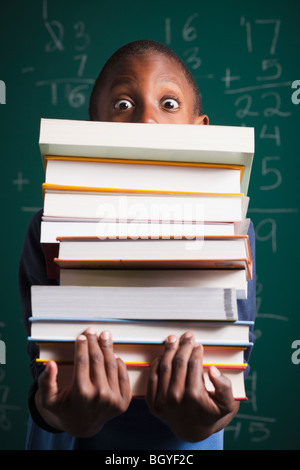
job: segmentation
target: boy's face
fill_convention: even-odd
[[[152,53],[147,55],[126,58],[110,68],[104,85],[98,93],[96,106],[97,110],[94,120],[116,122],[194,124],[208,124],[208,118],[204,115],[200,116],[195,114],[194,109],[195,98],[193,90],[180,67],[175,61],[159,53]]]

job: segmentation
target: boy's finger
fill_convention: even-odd
[[[160,359],[160,357],[156,357],[152,362],[150,368],[147,387],[146,396],[146,401],[148,406],[150,410],[154,411],[154,404],[157,392],[158,380],[158,370]]]
[[[86,335],[82,334],[76,338],[75,345],[74,358],[74,362],[73,381],[79,390],[83,390],[90,384],[89,369],[89,352],[88,343]]]
[[[197,395],[198,396],[203,392],[205,387],[203,377],[203,346],[199,344],[196,344],[193,349],[187,366],[186,387],[186,392],[193,396]]]
[[[97,387],[107,387],[107,379],[105,367],[105,361],[104,356],[99,343],[99,339],[96,331],[92,328],[88,328],[85,333],[87,338],[88,347],[89,367],[89,377],[92,384]]]
[[[99,342],[102,354],[103,354],[105,371],[106,373],[107,381],[111,389],[116,390],[119,388],[118,365],[114,352],[113,343],[112,337],[109,331],[102,331],[99,337]]]
[[[125,403],[129,404],[132,395],[131,393],[131,389],[129,377],[126,365],[125,364],[120,358],[116,359],[118,371],[118,378],[120,393]]]
[[[183,394],[185,389],[186,377],[188,365],[189,360],[194,347],[195,339],[193,333],[187,332],[181,336],[179,346],[174,357],[172,365],[172,375],[170,380],[169,393],[171,397],[174,396],[178,401]]]
[[[46,366],[44,370],[41,374],[38,381],[39,387],[40,396],[43,402],[48,406],[54,404],[58,392],[57,375],[58,371],[57,364],[53,361],[49,361]]]
[[[165,348],[163,353],[160,359],[157,370],[158,378],[157,390],[156,394],[162,401],[166,398],[172,374],[172,368],[173,368],[172,364],[178,348],[178,339],[175,335],[170,335],[165,342]]]

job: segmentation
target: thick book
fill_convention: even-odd
[[[132,397],[143,397],[147,394],[147,389],[150,367],[141,365],[127,365],[127,369],[131,388]],[[233,396],[237,401],[243,401],[247,400],[244,379],[244,372],[246,367],[244,364],[240,367],[232,367],[224,365],[224,366],[218,367],[221,373],[231,381]],[[58,375],[57,380],[59,389],[70,386],[72,382],[73,372],[73,365],[63,364],[58,364]],[[207,390],[213,392],[214,388],[212,383],[209,378],[208,373],[208,367],[203,367],[203,377],[205,386]]]
[[[148,365],[152,363],[155,358],[161,356],[164,351],[164,345],[152,343],[141,344],[137,343],[114,343],[114,352],[116,356],[121,358],[126,364],[141,364]],[[244,355],[245,348],[230,346],[204,346],[203,351],[203,364],[206,366],[213,365],[239,367],[245,364]],[[42,342],[38,343],[39,351],[39,357],[38,362],[46,362],[52,360],[57,362],[70,363],[74,363],[74,342],[57,342]]]
[[[70,157],[46,156],[45,183],[53,185],[64,185],[68,187],[97,188],[103,190],[135,191],[148,193],[193,194],[201,193],[240,194],[241,190],[240,184],[244,167],[235,165],[172,162],[141,160],[97,159]]]
[[[163,161],[241,165],[244,167],[241,185],[241,192],[247,196],[254,151],[254,129],[246,127],[220,126],[205,126],[181,124],[148,124],[84,121],[56,119],[41,119],[39,144],[43,162],[46,155],[79,157],[130,159]]]
[[[202,194],[188,195],[154,194],[130,193],[119,190],[99,191],[84,190],[80,188],[75,188],[70,189],[53,185],[43,184],[44,201],[43,212],[44,217],[58,217],[70,219],[94,220],[137,221],[200,222],[239,222],[245,219],[249,202],[249,197],[238,195]]]
[[[42,286],[31,286],[31,293],[32,315],[39,317],[81,318],[84,314],[86,318],[146,319],[175,320],[216,320],[233,321],[238,319],[236,292],[235,288],[217,288],[177,287],[146,287],[68,286]]]
[[[180,270],[176,269],[170,270],[120,270],[116,269],[112,270],[84,269],[60,269],[60,286],[108,286],[131,287],[206,287],[227,288],[234,287],[236,290],[237,299],[246,299],[248,294],[248,285],[245,270],[228,270],[218,269],[202,270],[198,269],[192,270]]]
[[[200,237],[215,236],[222,236],[243,235],[247,235],[250,220],[246,218],[243,222],[229,223],[207,223],[203,224],[175,223],[154,223],[132,222],[128,223],[100,221],[80,221],[72,219],[46,218],[42,216],[40,241],[46,256],[47,262],[48,278],[59,279],[59,267],[54,261],[59,255],[59,239],[67,237],[96,237],[102,240],[115,239],[157,239],[161,238],[166,239],[174,239],[195,240]]]
[[[254,128],[222,126],[208,126],[177,124],[150,124],[101,122],[49,119],[41,119],[39,141],[42,158],[48,155],[55,156],[71,156],[101,158],[134,159],[159,161],[190,162],[242,165],[244,168],[241,185],[241,191],[245,196],[247,194],[254,152]]]
[[[127,268],[131,269],[144,268],[165,268],[200,268],[247,269],[247,279],[252,279],[252,261],[248,235],[238,235],[240,236],[208,237],[200,237],[192,240],[180,239],[130,239],[110,239],[102,240],[96,237],[86,238],[82,237],[65,237],[59,238],[59,256],[53,260],[62,268]]]
[[[107,330],[111,332],[115,344],[119,343],[154,344],[162,344],[169,335],[173,334],[179,337],[188,330],[194,333],[196,342],[202,345],[248,347],[253,344],[249,341],[249,329],[253,322],[234,321],[236,322],[220,321],[216,322],[192,321],[178,320],[180,321],[142,320],[102,319],[90,319],[83,316],[79,318],[57,318],[57,316],[52,318],[38,317],[30,317],[31,331],[30,341],[40,342],[44,341],[48,342],[73,341],[89,327],[93,327],[99,336],[102,331]]]
[[[247,235],[250,220],[246,218],[243,222],[229,223],[174,223],[138,222],[134,221],[124,222],[113,222],[101,220],[97,221],[86,220],[50,218],[42,217],[40,242],[43,244],[48,243],[58,243],[58,238],[65,237],[97,237],[103,240],[107,239],[128,238],[136,239],[140,238],[147,239],[155,239],[160,238],[169,239],[173,238],[182,239],[194,239],[201,236],[205,237],[210,236]]]

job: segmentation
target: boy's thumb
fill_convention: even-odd
[[[228,378],[223,375],[217,367],[213,366],[208,369],[210,379],[215,389],[213,395],[216,402],[223,408],[227,409],[231,408],[234,401],[231,382]]]

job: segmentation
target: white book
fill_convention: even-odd
[[[197,193],[232,193],[237,194],[241,193],[240,181],[241,177],[241,169],[217,166],[209,167],[198,164],[172,162],[168,163],[155,161],[108,159],[93,159],[70,157],[56,157],[46,156],[46,167],[45,184],[78,188],[106,188],[110,190],[137,191],[160,193],[190,194]]]
[[[98,237],[63,237],[59,238],[59,259],[64,260],[125,260],[174,260],[172,259],[183,260],[250,260],[251,255],[250,250],[249,239],[247,235],[199,237],[199,239],[183,239],[185,238],[175,239],[162,238],[154,239],[130,238],[106,239],[102,240]]]
[[[111,332],[114,344],[162,344],[169,335],[173,334],[179,337],[188,330],[194,333],[196,342],[206,346],[215,346],[226,347],[230,346],[241,347],[248,347],[253,344],[249,341],[249,329],[253,322],[247,322],[237,321],[233,322],[223,321],[205,322],[207,321],[163,320],[135,320],[113,319],[90,319],[82,317],[80,318],[54,318],[30,317],[31,329],[31,335],[28,341],[43,342],[72,342],[89,327],[93,327],[98,335],[105,330]]]
[[[152,343],[114,343],[113,347],[115,355],[121,358],[125,363],[130,364],[135,363],[150,364],[157,357],[162,355],[164,350],[164,344]],[[203,363],[207,365],[209,364],[230,365],[241,365],[245,364],[244,355],[245,348],[233,346],[204,346],[203,355]],[[39,361],[47,361],[51,360],[63,362],[74,362],[75,345],[74,341],[53,341],[51,342],[43,341],[38,343],[39,349]]]
[[[196,239],[145,239],[108,239],[71,237],[59,238],[59,256],[53,260],[61,268],[104,268],[157,269],[195,268],[208,269],[214,268],[231,269],[247,269],[247,279],[252,279],[252,260],[248,235],[236,235],[232,236],[200,237]]]
[[[249,202],[249,197],[238,195],[199,195],[189,196],[153,195],[106,192],[55,190],[44,185],[44,217],[55,217],[100,220],[135,221],[146,221],[207,222],[236,222],[244,220],[246,216]]]
[[[254,151],[254,128],[226,126],[209,126],[178,124],[163,124],[118,123],[48,119],[41,119],[39,143],[43,160],[46,155],[61,156],[73,156],[99,158],[133,159],[180,162],[193,162],[221,164],[243,165],[244,169],[241,183],[241,192],[247,196]]]
[[[171,270],[167,269],[157,270],[123,270],[115,269],[111,270],[91,269],[60,269],[60,285],[65,286],[108,286],[131,287],[201,287],[230,288],[234,287],[236,290],[237,299],[247,299],[248,285],[246,277],[246,271],[241,269],[232,270],[218,269],[196,269],[192,270],[186,269],[181,270],[175,269]]]
[[[236,293],[235,289],[179,287],[140,287],[84,286],[54,286],[31,286],[32,317],[78,318],[96,318],[171,320],[214,320],[234,321],[238,319]]]
[[[141,238],[151,238],[156,239],[161,237],[169,239],[174,237],[180,239],[182,238],[191,239],[202,236],[218,236],[247,234],[249,223],[249,219],[240,223],[226,223],[204,224],[176,223],[172,224],[166,223],[145,223],[132,221],[127,223],[118,223],[103,221],[92,221],[88,220],[82,221],[71,219],[46,218],[43,216],[41,224],[41,235],[40,239],[41,243],[54,243],[59,244],[57,238],[66,237],[98,237],[103,240],[107,239],[126,238],[130,238],[134,239]]]
[[[127,367],[131,389],[132,396],[137,397],[142,397],[146,395],[150,367]],[[230,368],[223,367],[219,368],[220,372],[230,380],[232,388],[233,396],[237,400],[247,400],[244,379],[244,371],[245,367],[241,368]],[[73,372],[73,365],[68,365],[58,364],[58,376],[57,380],[59,389],[70,386],[72,382]],[[207,368],[203,368],[203,377],[205,386],[207,390],[212,392],[214,391],[214,387],[211,381],[210,381]]]

